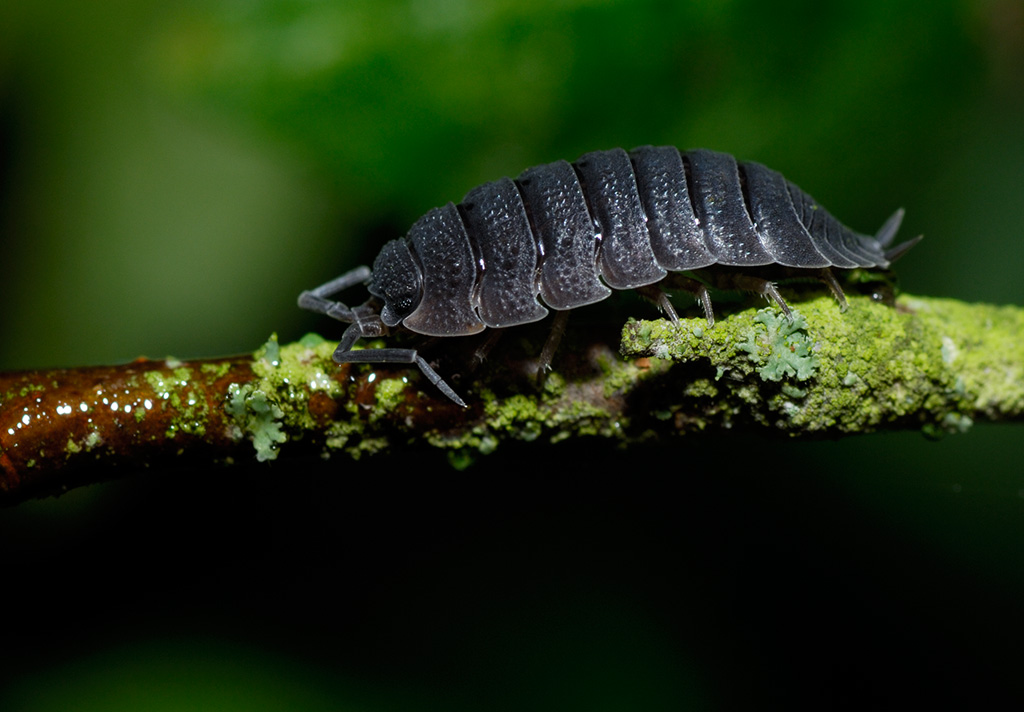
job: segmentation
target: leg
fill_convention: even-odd
[[[818,279],[826,284],[832,292],[839,305],[841,312],[845,312],[848,308],[848,304],[841,286],[830,268],[823,268],[818,274]]]
[[[477,347],[474,352],[473,359],[474,367],[478,366],[484,362],[492,349],[504,332],[504,328],[495,328],[490,330],[488,337],[484,343]]]
[[[467,407],[465,403],[415,350],[390,348],[353,351],[351,349],[360,338],[372,338],[386,335],[389,331],[369,303],[351,309],[341,302],[331,301],[328,297],[370,279],[372,273],[368,267],[361,266],[311,290],[301,293],[298,302],[300,307],[350,324],[333,355],[335,363],[402,363],[415,364],[429,381],[439,388],[444,395],[462,407]]]
[[[708,324],[709,328],[714,326],[714,314],[712,304],[707,286],[703,282],[681,274],[674,273],[665,281],[673,287],[677,287],[693,295],[701,306]]]
[[[653,303],[671,320],[673,324],[678,324],[678,315],[667,295],[662,289],[655,285],[647,285],[635,289],[639,294]]]
[[[731,277],[732,286],[736,289],[758,293],[777,304],[789,320],[792,321],[793,317],[790,309],[775,286],[771,281],[762,278],[738,274]]]
[[[461,407],[467,407],[467,405],[427,362],[414,349],[397,349],[393,348],[375,349],[367,349],[356,351],[347,351],[341,352],[340,348],[333,356],[336,363],[400,363],[415,364],[429,381],[439,388],[444,395]]]
[[[699,302],[703,310],[709,327],[713,327],[715,322],[712,304],[707,286],[696,280],[687,278],[687,281],[692,283],[693,287],[689,290]]]
[[[298,304],[301,308],[329,316],[343,322],[350,323],[356,320],[353,310],[342,303],[328,299],[328,297],[358,284],[368,281],[371,275],[369,267],[362,266],[348,272],[335,279],[330,281],[311,290],[303,291],[298,300]]]
[[[550,369],[550,365],[554,354],[557,349],[566,328],[569,315],[569,311],[564,310],[562,311],[556,311],[551,331],[538,359],[537,379],[538,383],[542,383],[546,372]]]

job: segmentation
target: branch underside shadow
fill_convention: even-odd
[[[472,369],[471,350],[457,340],[439,340],[426,355],[443,369],[470,407],[463,409],[446,398],[410,367],[336,364],[330,358],[336,344],[313,334],[283,346],[273,338],[253,355],[188,362],[139,360],[126,365],[0,374],[0,500],[10,503],[169,462],[268,460],[298,452],[354,458],[396,447],[435,447],[449,450],[455,460],[492,451],[508,439],[549,442],[593,436],[631,444],[699,431],[754,429],[796,437],[833,437],[891,429],[921,429],[927,434],[963,431],[974,422],[1021,420],[1024,406],[1024,309],[903,295],[894,309],[856,296],[843,314],[827,296],[797,302],[792,322],[772,308],[733,312],[710,329],[703,318],[627,322],[622,329],[570,327],[551,372],[539,387],[532,373],[543,331],[509,330],[485,364]]]

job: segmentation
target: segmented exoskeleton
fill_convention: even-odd
[[[472,189],[458,205],[451,203],[428,212],[413,225],[406,236],[384,244],[371,271],[363,265],[300,296],[298,305],[349,324],[333,356],[337,363],[413,363],[455,403],[466,404],[414,349],[351,350],[360,338],[385,336],[398,326],[419,334],[441,337],[462,336],[539,321],[552,309],[559,314],[540,359],[540,368],[547,367],[571,309],[606,299],[614,290],[635,289],[659,305],[674,322],[678,316],[661,287],[672,286],[691,292],[700,300],[709,324],[714,320],[707,285],[758,292],[773,301],[789,316],[790,310],[771,280],[806,276],[826,283],[844,311],[847,302],[832,269],[886,268],[921,238],[890,248],[904,213],[899,209],[873,237],[852,232],[779,173],[754,162],[737,162],[731,155],[705,150],[679,151],[674,147],[643,146],[629,152],[619,149],[586,153],[573,163],[560,161],[527,169],[514,180],[503,178]],[[366,283],[371,299],[351,308],[328,297],[359,283]]]

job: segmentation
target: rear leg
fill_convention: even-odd
[[[842,288],[831,269],[826,267],[820,270],[817,275],[817,278],[829,287],[839,305],[841,312],[845,312],[849,307]]]
[[[789,320],[793,319],[792,312],[772,281],[759,277],[740,274],[728,276],[729,286],[735,289],[758,293],[777,304]],[[843,290],[840,284],[831,268],[823,268],[813,273],[814,277],[826,285],[832,293],[838,304],[841,312],[845,312],[849,307]]]

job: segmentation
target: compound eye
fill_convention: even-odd
[[[404,318],[414,311],[418,300],[406,298],[393,300],[385,296],[385,304],[380,313],[381,320],[389,327],[397,326]]]

